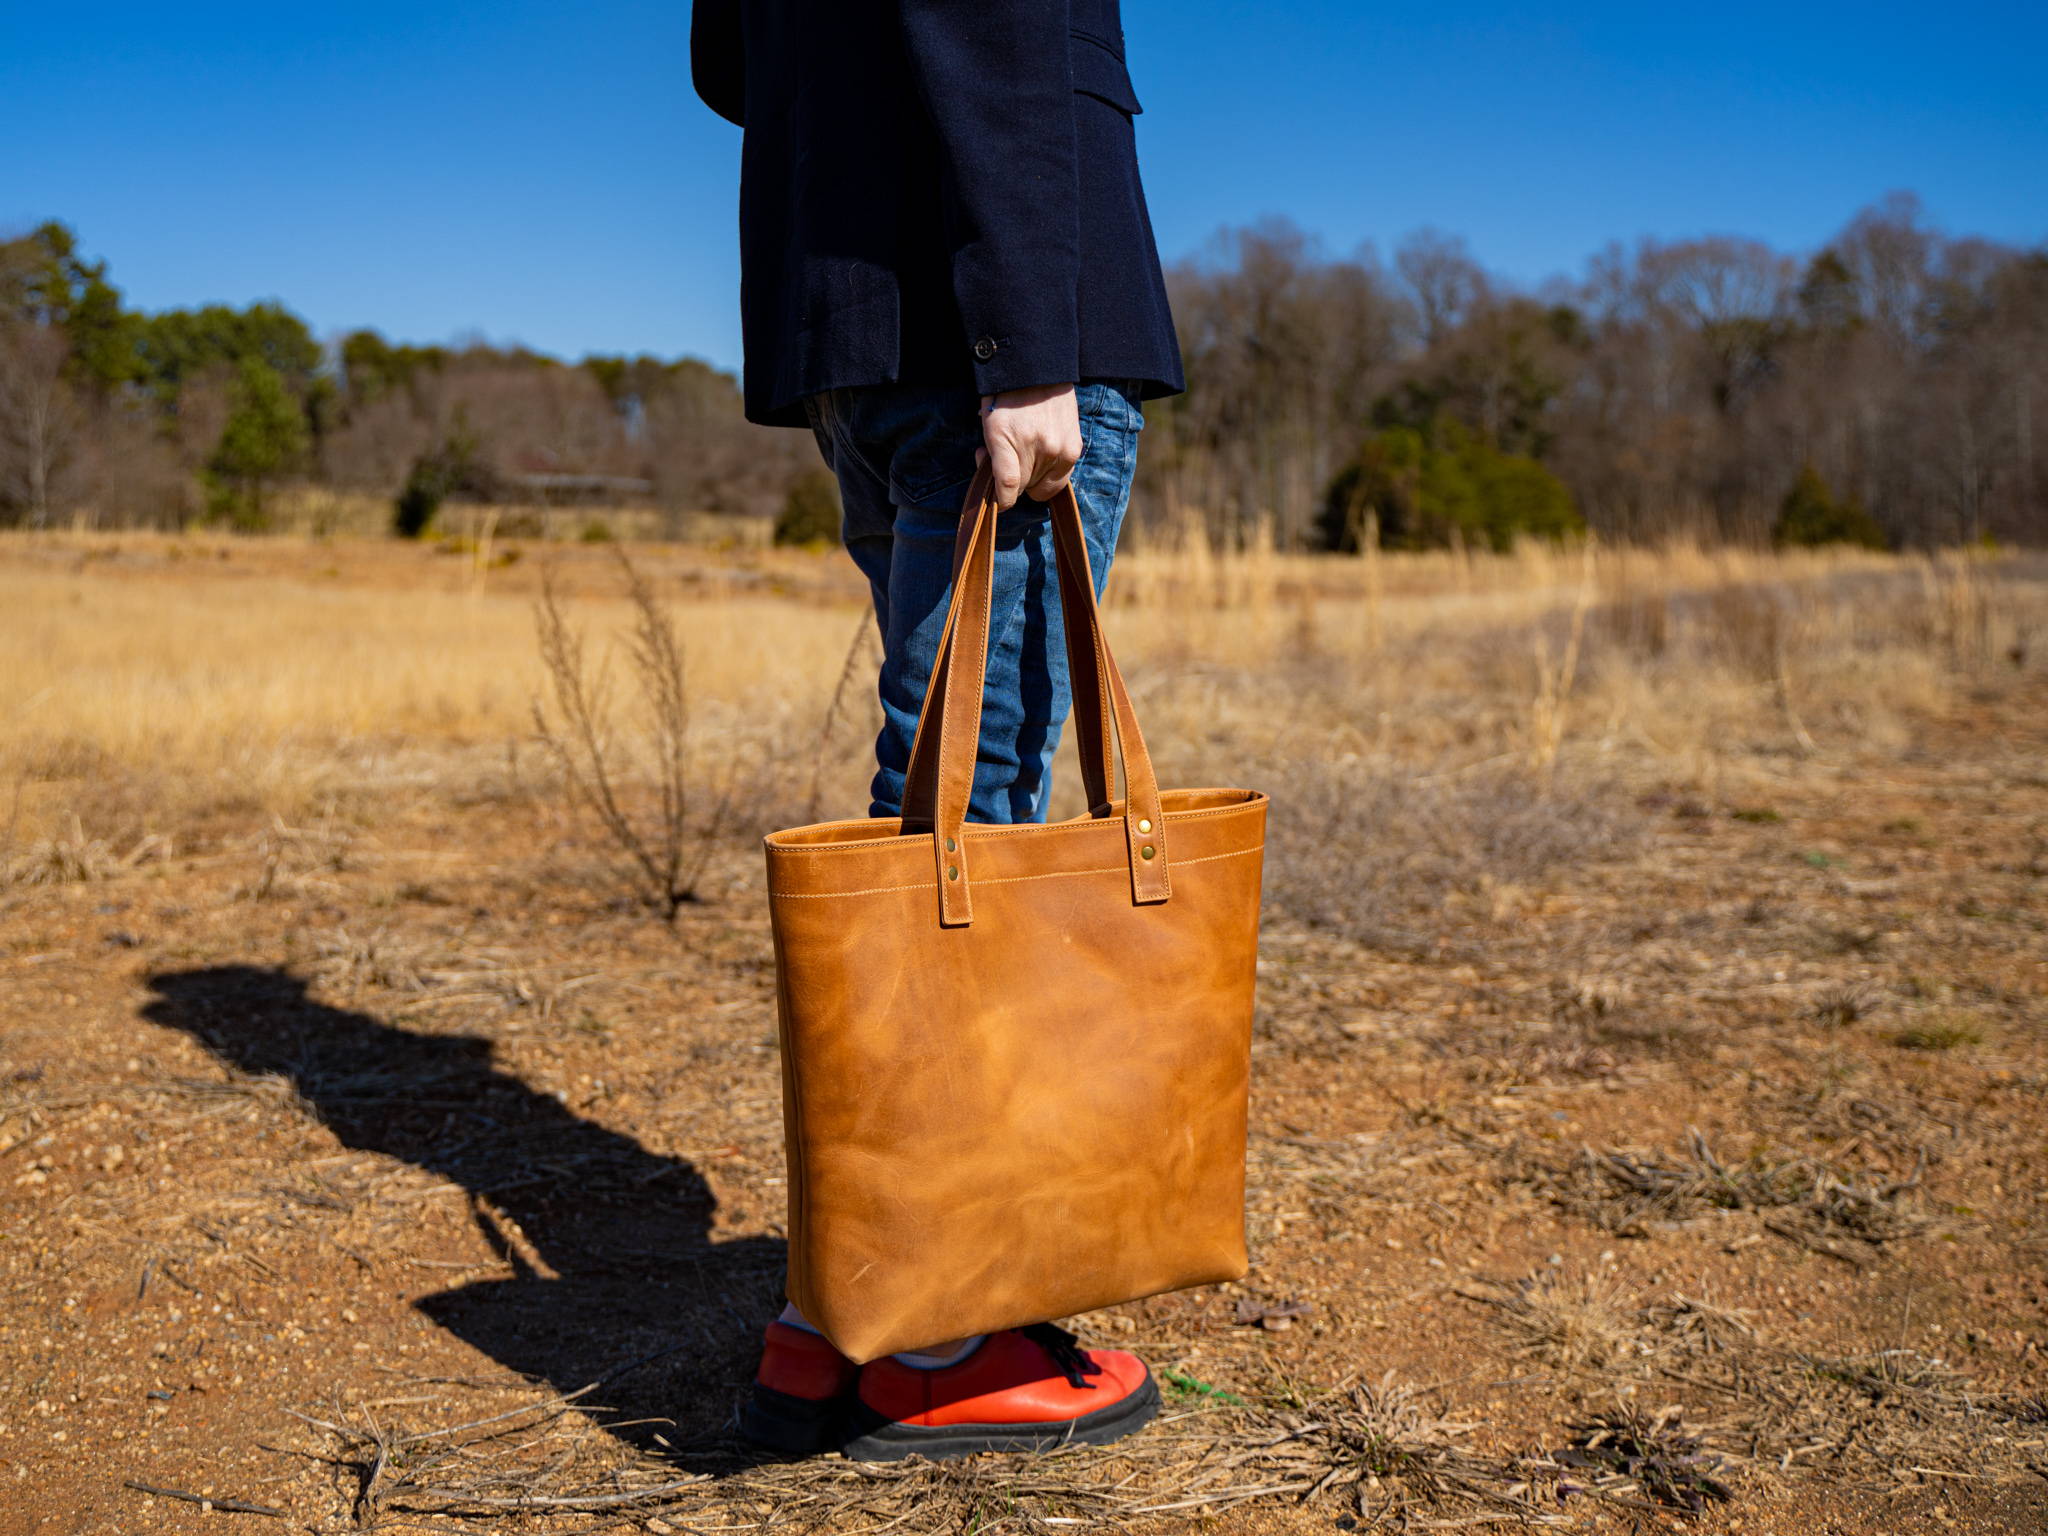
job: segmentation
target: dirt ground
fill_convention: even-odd
[[[1626,833],[1528,883],[1482,883],[1369,943],[1273,911],[1263,943],[1251,1155],[1251,1277],[1077,1319],[1086,1340],[1141,1350],[1168,1385],[1167,1419],[1124,1447],[930,1467],[758,1462],[731,1431],[762,1327],[779,1302],[783,1201],[772,973],[756,851],[736,835],[708,900],[668,926],[617,900],[592,826],[516,777],[311,825],[193,827],[170,856],[0,891],[0,1536],[303,1532],[1200,1529],[1277,1533],[1547,1525],[1589,1532],[2048,1532],[2048,687],[2038,671],[1913,718],[1905,739],[1779,764],[1767,799],[1718,802],[1676,785],[1631,784]]]

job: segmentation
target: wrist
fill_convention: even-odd
[[[1074,381],[1008,388],[982,397],[983,412],[993,408],[1016,408],[1041,404],[1073,393],[1077,386]]]

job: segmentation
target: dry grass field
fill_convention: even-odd
[[[632,560],[675,617],[687,667],[690,899],[671,924],[650,908],[534,728],[549,694],[534,629],[543,571],[609,674],[628,814],[651,816],[616,551],[600,545],[408,546],[368,539],[8,535],[0,556],[0,1533],[441,1532],[1305,1532],[1543,1527],[1584,1532],[2048,1532],[2048,560],[1593,549],[1331,561],[1169,546],[1131,552],[1113,576],[1111,626],[1165,781],[1256,785],[1274,796],[1255,1067],[1249,1279],[1076,1319],[1085,1338],[1142,1349],[1170,1389],[1164,1421],[1121,1447],[930,1466],[759,1462],[730,1432],[761,1324],[777,1305],[784,1196],[760,831],[863,805],[873,643],[843,555],[635,545]]]

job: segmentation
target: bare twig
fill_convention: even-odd
[[[460,1491],[427,1487],[414,1488],[407,1491],[419,1497],[441,1498],[481,1508],[510,1509],[526,1508],[589,1509],[612,1507],[669,1495],[703,1482],[707,1479],[701,1476],[640,1489],[602,1495],[556,1496],[534,1494],[509,1497],[481,1497]]]
[[[123,1486],[150,1495],[199,1505],[205,1509],[217,1512],[250,1514],[279,1519],[288,1518],[285,1511],[271,1507],[233,1499],[216,1498],[187,1491],[145,1484],[138,1481],[124,1479]]]

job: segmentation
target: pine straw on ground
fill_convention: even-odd
[[[1450,1391],[1390,1374],[1321,1392],[1284,1383],[1251,1402],[1174,1372],[1165,1375],[1170,1406],[1150,1432],[1104,1450],[1076,1447],[1039,1455],[873,1465],[839,1458],[759,1462],[729,1431],[681,1443],[656,1432],[638,1457],[601,1400],[607,1387],[653,1360],[633,1361],[573,1394],[538,1394],[527,1384],[419,1380],[405,1421],[332,1407],[296,1413],[313,1440],[277,1454],[319,1458],[352,1484],[360,1528],[496,1530],[515,1517],[521,1530],[556,1532],[762,1530],[1044,1532],[1116,1528],[1177,1529],[1183,1520],[1261,1504],[1307,1507],[1347,1531],[1569,1526],[1579,1506],[1693,1517],[1737,1498],[1744,1482],[1812,1476],[1871,1490],[2017,1476],[2048,1458],[2048,1406],[2039,1398],[1984,1391],[1961,1365],[1905,1346],[1838,1354],[1766,1336],[1746,1310],[1680,1293],[1639,1305],[1611,1278],[1557,1268],[1515,1281],[1480,1282],[1457,1292],[1490,1308],[1511,1348],[1603,1405],[1583,1411],[1550,1445],[1485,1449]],[[471,1396],[492,1404],[488,1413],[460,1409]]]
[[[319,1458],[353,1482],[358,1526],[432,1518],[441,1529],[492,1530],[514,1516],[546,1532],[767,1530],[1043,1532],[1166,1524],[1260,1502],[1311,1506],[1346,1530],[1565,1526],[1575,1502],[1688,1516],[1733,1499],[1742,1480],[1822,1471],[1876,1489],[1940,1479],[1968,1481],[2037,1466],[2048,1452],[2048,1410],[2039,1399],[1980,1394],[1962,1369],[1905,1347],[1833,1356],[1763,1340],[1740,1312],[1682,1296],[1638,1310],[1585,1277],[1549,1276],[1469,1294],[1499,1309],[1506,1330],[1535,1357],[1597,1383],[1612,1403],[1569,1424],[1562,1444],[1501,1455],[1473,1448],[1474,1422],[1459,1416],[1442,1391],[1389,1376],[1282,1404],[1172,1406],[1150,1432],[1105,1451],[1080,1446],[1036,1456],[862,1465],[833,1457],[755,1464],[731,1437],[671,1445],[630,1460],[598,1400],[607,1382],[421,1428],[370,1416],[297,1414],[317,1442],[278,1453]],[[1709,1403],[1711,1418],[1675,1403],[1644,1406],[1651,1390]]]
[[[1640,1475],[1540,1454],[1502,1459],[1469,1448],[1475,1425],[1449,1416],[1440,1394],[1390,1376],[1283,1408],[1251,1405],[1170,1408],[1150,1431],[1105,1451],[1080,1446],[1033,1456],[864,1465],[833,1457],[749,1465],[735,1441],[668,1447],[661,1459],[621,1465],[614,1438],[598,1430],[586,1393],[554,1397],[440,1428],[408,1431],[367,1420],[352,1425],[304,1413],[303,1422],[331,1437],[324,1456],[358,1481],[357,1519],[368,1524],[385,1513],[487,1523],[509,1515],[586,1517],[576,1531],[609,1530],[626,1509],[642,1528],[953,1531],[1049,1531],[1194,1517],[1257,1501],[1311,1502],[1353,1522],[1347,1528],[1457,1529],[1477,1523],[1559,1524],[1554,1502],[1562,1493],[1627,1501]]]
[[[1710,1211],[1753,1212],[1765,1230],[1807,1249],[1854,1266],[1867,1262],[1847,1241],[1873,1247],[1927,1232],[1934,1223],[1914,1203],[1921,1184],[1920,1167],[1908,1178],[1885,1180],[1858,1173],[1844,1173],[1810,1157],[1772,1158],[1759,1153],[1732,1165],[1716,1155],[1699,1129],[1692,1128],[1685,1152],[1659,1154],[1626,1149],[1584,1149],[1568,1170],[1547,1176],[1558,1204],[1616,1235],[1641,1236],[1652,1223],[1680,1224]]]
[[[1611,1282],[1587,1273],[1552,1271],[1514,1281],[1493,1281],[1459,1289],[1461,1295],[1492,1309],[1502,1331],[1518,1350],[1596,1390],[1638,1399],[1678,1394],[1710,1406],[1715,1417],[1695,1425],[1699,1438],[1687,1454],[1698,1459],[1711,1445],[1717,1494],[1666,1473],[1660,1501],[1695,1510],[1728,1497],[1722,1471],[1819,1472],[1847,1480],[1892,1487],[1919,1478],[1970,1480],[2022,1474],[2038,1466],[2048,1447],[2048,1429],[2036,1399],[1983,1390],[1962,1365],[1903,1345],[1845,1354],[1765,1336],[1744,1310],[1684,1294],[1637,1306]],[[1634,1433],[1667,1414],[1675,1426],[1680,1410],[1673,1406],[1644,1420],[1634,1401],[1623,1411]]]

